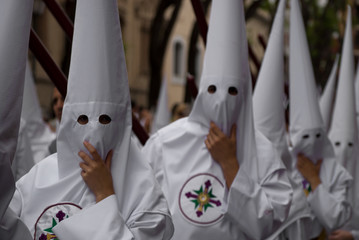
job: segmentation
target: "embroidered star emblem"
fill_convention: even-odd
[[[221,202],[218,200],[214,200],[216,197],[212,192],[213,189],[211,187],[212,185],[209,179],[204,184],[204,189],[202,185],[198,190],[193,190],[194,193],[190,192],[188,192],[184,195],[188,198],[193,200],[191,200],[195,205],[194,209],[196,210],[197,217],[201,217],[203,214],[209,208],[213,208],[215,204],[217,207],[221,206]]]

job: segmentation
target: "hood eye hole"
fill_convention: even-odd
[[[304,139],[308,139],[309,137],[309,135],[307,133],[305,136],[304,134],[302,138]]]
[[[102,115],[100,115],[99,120],[100,123],[103,124],[109,124],[111,121],[111,119],[108,115],[104,114]]]
[[[82,125],[86,125],[87,124],[89,120],[87,116],[85,115],[80,115],[77,120],[78,123]]]
[[[348,145],[350,147],[354,146],[353,145],[353,143],[349,142]]]
[[[233,87],[229,87],[228,89],[228,93],[231,95],[235,96],[239,93],[238,92],[237,88],[232,86]]]
[[[342,144],[339,142],[335,142],[335,146],[340,146]]]
[[[208,93],[212,94],[216,92],[216,86],[214,85],[210,85],[207,90],[208,92]]]
[[[319,134],[318,132],[316,135],[316,138],[320,138],[321,136],[320,132]]]

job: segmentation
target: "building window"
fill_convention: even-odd
[[[175,38],[173,41],[172,48],[173,56],[172,75],[172,81],[175,83],[180,84],[184,84],[185,72],[184,62],[185,56],[184,57],[185,51],[184,40],[180,38]]]

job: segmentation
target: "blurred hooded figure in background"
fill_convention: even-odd
[[[292,196],[292,189],[284,166],[270,141],[260,133],[254,131],[252,112],[252,89],[249,69],[243,1],[233,0],[224,1],[214,0],[212,4],[207,46],[199,92],[189,117],[180,119],[155,133],[148,141],[143,150],[148,157],[169,204],[175,227],[174,239],[263,239],[273,233],[287,217]]]
[[[0,3],[0,98],[0,193],[0,240],[28,240],[32,239],[30,233],[27,228],[15,213],[8,207],[15,190],[15,183],[11,168],[17,146],[17,142],[26,142],[19,139],[24,131],[19,132],[22,103],[22,98],[24,86],[25,70],[29,39],[33,4],[33,0],[18,1],[8,0],[1,0]],[[18,149],[22,148],[18,145]]]
[[[42,116],[42,112],[38,98],[34,81],[32,74],[31,68],[29,63],[27,63],[26,69],[24,91],[22,112],[21,117],[25,122],[26,127],[31,146],[31,149],[33,153],[35,163],[36,163],[42,160],[50,154],[48,148],[51,142],[56,138],[56,134],[52,132],[48,124],[44,121]]]
[[[339,59],[339,55],[337,54],[335,61],[323,92],[320,98],[319,103],[321,114],[327,133],[328,133],[330,128],[334,104],[336,85],[338,67]]]
[[[337,229],[347,222],[351,216],[352,210],[351,206],[347,200],[347,195],[352,182],[352,179],[349,173],[335,161],[334,150],[326,132],[326,129],[321,116],[314,76],[309,50],[298,0],[291,0],[290,53],[290,123],[289,131],[292,148],[293,159],[292,164],[300,172],[294,180],[298,183],[302,183],[304,191],[308,194],[307,199],[313,214],[313,222],[311,225],[312,232],[310,236],[312,238],[320,235],[324,227],[328,234]]]
[[[278,6],[277,13],[274,20],[269,40],[261,67],[256,84],[253,96],[253,109],[255,128],[265,135],[273,144],[279,153],[283,162],[287,167],[293,191],[293,198],[290,209],[288,218],[275,233],[271,235],[268,239],[281,239],[300,240],[309,239],[308,235],[310,227],[310,223],[311,211],[302,188],[302,184],[295,181],[294,178],[298,173],[296,169],[293,165],[287,142],[284,102],[284,24],[286,0],[281,0]]]
[[[168,92],[167,85],[167,81],[165,77],[162,80],[162,82],[159,95],[156,109],[151,127],[151,133],[154,133],[163,127],[169,124],[170,122],[170,117],[171,119],[170,112],[168,106],[168,95],[167,90]]]
[[[35,239],[103,239],[105,235],[107,239],[168,239],[172,236],[173,228],[166,201],[149,165],[137,147],[131,140],[131,110],[126,66],[117,5],[117,0],[77,0],[75,26],[68,89],[59,130],[57,144],[58,153],[50,156],[36,165],[22,178],[16,184],[17,190],[10,204],[11,208],[29,228]]]
[[[56,138],[56,134],[51,131],[49,126],[45,122],[42,117],[42,113],[37,94],[35,85],[29,63],[27,61],[26,67],[24,88],[23,95],[23,100],[21,112],[21,118],[18,142],[15,158],[12,164],[13,173],[16,181],[24,175],[38,162],[42,160],[50,154],[48,148],[52,141]]]
[[[354,179],[353,186],[350,190],[348,196],[348,201],[353,205],[353,212],[349,222],[348,222],[339,230],[332,233],[329,239],[359,239],[359,184],[358,180],[359,174],[359,150],[358,129],[356,119],[355,94],[354,83],[354,58],[353,53],[351,8],[348,5],[346,29],[344,38],[337,91],[333,114],[331,128],[330,126],[329,136],[334,146],[335,153],[337,162],[345,167]]]

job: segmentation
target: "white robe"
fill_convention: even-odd
[[[328,158],[323,160],[321,167],[320,174],[321,184],[307,196],[307,200],[312,212],[311,215],[310,232],[308,236],[312,238],[316,237],[322,232],[323,228],[329,233],[340,228],[342,226],[350,219],[352,212],[352,208],[347,199],[349,189],[352,185],[352,178],[346,170],[332,158]],[[304,178],[295,167],[297,161],[296,157],[292,156],[293,160],[292,163],[294,169],[291,174],[291,178],[298,184],[303,185]]]
[[[118,177],[124,181],[122,191],[110,196],[96,204],[94,196],[83,181],[77,177],[71,176],[58,180],[58,163],[57,154],[51,155],[33,167],[30,172],[16,183],[16,191],[10,205],[11,210],[15,212],[27,226],[32,233],[36,235],[35,239],[45,239],[53,233],[60,239],[105,239],[152,239],[170,239],[173,231],[173,226],[168,212],[166,203],[148,165],[141,162],[140,153],[134,143],[132,143],[125,176]],[[65,212],[62,219],[57,215],[61,210]],[[66,208],[73,207],[67,212],[61,208],[63,204]],[[80,169],[73,174],[80,176]],[[113,173],[115,182],[118,178]]]
[[[256,138],[258,153],[258,174],[260,178],[260,182],[254,181],[245,163],[251,164],[251,160],[246,160],[239,170],[228,192],[224,176],[220,166],[212,159],[204,143],[209,130],[198,123],[188,121],[188,118],[183,118],[160,130],[150,138],[142,150],[148,158],[155,172],[156,177],[161,186],[169,205],[175,227],[174,239],[262,239],[270,234],[275,229],[279,227],[281,221],[285,219],[287,214],[292,192],[284,165],[280,161],[279,157],[268,140],[257,131]],[[201,192],[208,192],[211,200],[210,205],[201,209],[195,202],[196,196]]]

